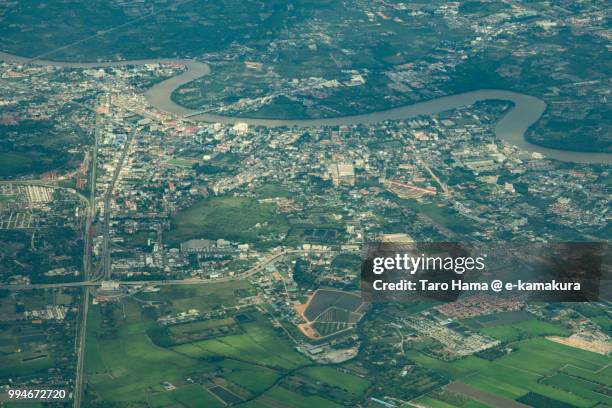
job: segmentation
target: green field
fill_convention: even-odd
[[[208,198],[200,201],[187,209],[177,213],[173,220],[173,229],[166,235],[171,242],[179,242],[194,238],[226,239],[231,241],[252,243],[260,246],[265,245],[267,241],[276,242],[279,234],[284,234],[289,230],[289,225],[285,217],[279,214],[276,209],[276,205],[272,203],[259,203],[256,199],[245,197],[231,197],[226,196]]]
[[[574,393],[586,399],[597,401],[607,405],[612,405],[612,397],[603,394],[597,391],[598,389],[602,389],[602,385],[597,383],[574,377],[561,373],[552,376],[542,381],[545,384]]]
[[[452,403],[438,399],[432,396],[428,395],[417,399],[415,402],[429,408],[489,408],[489,406],[481,403],[477,401],[471,400],[465,398],[461,398],[460,403]],[[409,408],[413,405],[406,404],[401,408]]]
[[[223,374],[224,378],[238,385],[252,393],[259,393],[264,391],[274,384],[280,375],[277,371],[265,368],[260,365],[254,365],[232,360],[223,361],[222,366],[226,373]]]
[[[362,395],[367,390],[370,385],[370,382],[354,375],[346,373],[331,367],[321,366],[323,367],[309,367],[300,371],[300,373],[312,379],[329,384],[333,386],[341,388],[346,391],[357,396]]]
[[[601,327],[603,331],[610,335],[612,334],[612,319],[609,317],[605,315],[601,315],[599,316],[593,317],[591,320],[597,324]]]
[[[168,381],[176,385],[183,384],[185,375],[198,370],[200,365],[198,361],[185,357],[166,349],[154,345],[146,335],[146,330],[154,326],[154,321],[145,321],[125,322],[118,324],[116,338],[104,338],[110,337],[102,327],[103,318],[100,312],[100,306],[91,306],[88,318],[88,327],[86,357],[86,379],[88,392],[100,397],[105,401],[125,403],[148,400],[150,393],[158,394],[163,392],[162,381]],[[130,303],[128,307],[133,308],[132,313],[137,313],[136,306]]]
[[[194,358],[209,358],[217,356],[223,356],[276,369],[293,369],[310,362],[284,340],[278,336],[272,327],[264,319],[262,315],[257,315],[255,321],[240,325],[246,333],[238,335],[227,336],[217,339],[206,340],[178,346],[172,348],[175,352]]]
[[[244,405],[245,408],[261,408],[277,406],[296,408],[311,408],[315,407],[320,408],[339,408],[343,405],[339,405],[329,400],[316,396],[306,396],[279,386],[277,386],[254,401]]]
[[[37,357],[41,353],[37,353],[21,352],[23,353],[10,354],[9,356],[3,355],[0,364],[0,378],[7,378],[23,376],[27,376],[38,373],[44,372],[58,365],[58,361],[52,356],[48,356],[27,361],[27,359]]]
[[[155,345],[146,333],[158,326],[156,322],[143,314],[139,302],[127,301],[122,305],[108,306],[92,305],[89,312],[86,358],[86,400],[92,406],[103,404],[137,405],[148,401],[156,407],[176,406],[188,408],[222,406],[216,398],[202,387],[212,385],[213,381],[222,382],[224,387],[244,398],[254,398],[272,387],[284,372],[308,364],[308,360],[297,352],[287,340],[277,334],[265,317],[252,311],[253,320],[239,324],[245,334],[224,337],[168,348]],[[167,391],[163,386],[164,381],[171,383],[176,389]]]
[[[260,198],[265,198],[290,197],[292,194],[287,188],[278,183],[267,183],[255,190],[255,192]]]
[[[612,358],[558,344],[542,338],[536,338],[513,343],[515,350],[508,355],[499,358],[493,361],[489,361],[473,356],[451,362],[443,361],[424,355],[414,350],[407,352],[417,362],[452,379],[458,379],[481,390],[493,393],[506,398],[516,399],[530,392],[538,393],[547,397],[581,407],[589,407],[594,405],[599,399],[589,397],[584,393],[576,392],[547,384],[545,379],[567,369],[567,364],[576,367],[583,372],[592,373],[605,367],[612,362]]]
[[[430,203],[420,203],[414,200],[401,200],[402,205],[404,205],[408,207],[430,219],[433,224],[437,226],[441,226],[459,235],[472,232],[474,229],[471,225],[473,222],[467,219],[454,210],[438,204]]]
[[[219,408],[224,407],[224,404],[222,403],[202,386],[193,384],[195,385],[186,385],[175,390],[167,392],[161,395],[154,397],[153,402],[153,407],[165,408],[170,406],[177,407],[184,407],[189,408],[194,407]]]
[[[202,312],[208,311],[234,305],[243,294],[250,294],[254,291],[252,287],[247,281],[234,281],[230,282],[221,282],[202,285],[188,285],[166,286],[161,287],[160,291],[156,293],[144,293],[139,295],[140,299],[161,301],[165,304],[164,313],[170,314],[182,312],[191,309],[196,309]]]
[[[612,366],[609,366],[599,371],[595,372],[591,370],[573,366],[571,365],[567,365],[562,368],[559,372],[565,373],[573,377],[575,377],[589,381],[596,382],[609,387],[612,387]]]
[[[502,325],[491,327],[486,327],[480,330],[481,332],[504,342],[510,342],[533,337],[544,336],[559,336],[564,337],[571,334],[568,330],[560,326],[547,322],[536,320],[527,320],[507,325]]]
[[[196,162],[197,164],[197,160],[190,158],[184,158],[178,157],[176,158],[168,160],[168,164],[172,165],[177,167],[190,169]]]
[[[443,401],[438,400],[428,396],[426,396],[416,400],[417,403],[430,408],[455,408],[458,406],[449,404]],[[404,406],[407,408],[412,406],[408,404]]]

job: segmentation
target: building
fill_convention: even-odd
[[[351,186],[355,185],[355,173],[353,164],[347,163],[333,163],[329,169],[331,177],[335,186],[339,186],[341,184],[351,185]]]

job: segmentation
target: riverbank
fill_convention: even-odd
[[[240,122],[258,126],[275,127],[282,126],[295,127],[330,126],[379,123],[388,120],[407,119],[421,115],[430,115],[489,100],[510,101],[514,107],[498,121],[495,127],[496,137],[527,152],[539,153],[548,158],[566,162],[608,164],[612,163],[612,154],[592,152],[575,152],[548,148],[530,143],[525,138],[525,134],[533,124],[537,122],[546,109],[545,102],[535,97],[511,91],[492,89],[477,90],[438,98],[431,100],[372,113],[332,118],[295,120],[265,119],[226,116],[210,113],[203,113],[176,104],[171,97],[173,91],[179,87],[200,77],[210,74],[210,68],[208,64],[189,59],[154,59],[102,62],[87,62],[81,63],[34,60],[0,52],[0,60],[15,63],[72,68],[89,68],[157,63],[166,61],[183,64],[187,69],[180,74],[156,84],[144,94],[151,105],[157,109],[196,121],[225,123],[230,124]]]

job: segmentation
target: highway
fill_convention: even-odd
[[[102,227],[103,241],[103,246],[102,253],[103,261],[102,274],[101,278],[108,280],[110,279],[112,270],[111,265],[111,257],[109,245],[110,237],[109,238],[110,212],[110,202],[114,188],[124,163],[129,151],[130,146],[136,131],[135,127],[130,132],[125,142],[120,158],[115,167],[112,179],[106,191],[104,198],[104,219]]]
[[[96,185],[97,153],[100,134],[101,120],[101,115],[96,113],[94,136],[94,145],[92,155],[89,189],[90,187],[90,193],[85,232],[84,246],[83,273],[84,281],[87,283],[90,275],[92,244],[91,239],[93,235],[92,224],[95,217],[96,207],[95,203]],[[77,360],[75,374],[75,384],[73,396],[73,408],[80,408],[82,400],[84,377],[84,367],[85,357],[87,321],[89,302],[90,288],[85,286],[83,292],[82,306],[79,318],[78,330],[76,342],[76,350]]]
[[[87,317],[88,313],[90,291],[89,287],[85,287],[83,291],[83,306],[81,312],[79,326],[77,336],[77,360],[75,378],[75,386],[73,396],[73,408],[80,408],[82,400],[84,377],[85,350],[86,344]]]
[[[117,281],[122,286],[142,286],[146,285],[153,286],[182,285],[205,284],[210,284],[240,280],[253,276],[284,256],[295,255],[302,255],[314,253],[319,254],[325,253],[330,254],[335,252],[330,250],[284,250],[277,253],[269,255],[267,258],[261,261],[243,273],[232,276],[228,276],[214,279],[179,279],[157,280],[125,281]],[[88,281],[61,283],[19,285],[0,285],[0,289],[14,291],[44,289],[75,288],[83,287],[88,288],[100,287],[102,284],[102,280],[86,280]]]
[[[252,276],[284,256],[317,253],[332,253],[335,251],[327,250],[285,250],[271,255],[243,273],[236,275],[213,279],[179,279],[157,280],[125,281],[117,281],[121,286],[140,286],[147,285],[154,286],[177,285],[209,284],[223,282],[241,280]],[[71,288],[86,287],[100,287],[103,282],[99,280],[86,280],[88,281],[61,283],[41,284],[19,285],[0,285],[0,289],[15,291],[25,290],[46,289]]]

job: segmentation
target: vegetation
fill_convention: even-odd
[[[487,327],[481,330],[481,332],[505,342],[520,340],[532,337],[551,336],[567,336],[571,333],[567,329],[547,322],[535,320],[528,320],[512,324],[496,326],[494,327]]]
[[[409,355],[415,361],[452,379],[458,379],[481,390],[493,393],[506,398],[519,399],[529,393],[536,393],[548,398],[581,407],[589,407],[601,398],[594,398],[592,394],[587,394],[571,387],[560,387],[558,383],[551,385],[551,380],[542,380],[548,377],[552,377],[560,371],[566,372],[568,366],[575,367],[582,372],[591,373],[610,364],[610,358],[604,356],[558,344],[542,338],[535,338],[511,344],[514,350],[509,354],[491,361],[473,356],[450,362],[446,362],[426,356],[416,351],[410,351]]]
[[[277,212],[275,204],[269,203],[261,203],[257,200],[252,198],[235,196],[222,196],[204,199],[177,214],[173,219],[173,229],[168,235],[170,242],[178,242],[193,238],[205,238],[216,239],[221,238],[232,241],[252,243],[259,246],[277,242],[280,237],[288,231],[288,223],[285,217]]]
[[[274,329],[259,315],[255,321],[242,324],[243,334],[227,336],[221,338],[201,341],[179,346],[173,347],[174,351],[193,358],[206,358],[220,356],[256,364],[275,369],[292,369],[308,363],[307,359],[299,354],[275,333]]]
[[[214,386],[214,381],[222,383],[224,388],[241,397],[247,399],[271,388],[284,373],[309,364],[308,360],[295,351],[287,341],[277,333],[263,316],[255,312],[249,312],[249,318],[238,324],[231,319],[212,320],[176,325],[163,328],[145,313],[141,303],[128,300],[121,305],[111,304],[94,305],[90,309],[86,362],[87,401],[93,406],[100,403],[124,405],[144,403],[150,399],[162,405],[179,403],[186,407],[219,406],[220,402],[204,388]],[[150,341],[149,335],[165,330],[173,336],[210,330],[228,324],[232,326],[240,326],[241,334],[224,336],[177,346]],[[168,390],[163,387],[168,382],[176,389]]]
[[[305,369],[300,372],[308,377],[318,381],[325,382],[329,384],[343,389],[348,392],[358,396],[363,394],[367,390],[370,385],[370,382],[354,375],[343,372],[332,367],[324,367],[310,367]]]
[[[128,59],[168,57],[178,54],[183,56],[223,49],[234,41],[259,40],[269,37],[268,30],[276,31],[281,29],[283,22],[300,17],[298,12],[290,13],[284,1],[250,1],[224,0],[220,2],[182,2],[170,7],[163,1],[136,4],[118,3],[110,7],[105,1],[75,1],[68,8],[62,3],[50,3],[41,8],[36,1],[28,0],[6,6],[3,16],[3,23],[0,27],[0,35],[4,40],[2,49],[16,54],[33,57],[89,37],[87,42],[77,44],[54,53],[53,58],[61,60],[86,61],[106,60],[119,58]],[[130,29],[112,30],[108,28],[126,25]],[[105,35],[101,35],[103,30],[109,30]],[[148,18],[136,18],[136,16],[148,16]]]

